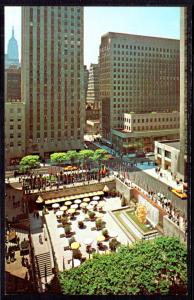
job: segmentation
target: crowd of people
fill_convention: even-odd
[[[22,183],[23,188],[26,193],[30,192],[31,190],[38,189],[39,191],[54,187],[59,188],[60,185],[64,186],[70,184],[74,184],[75,182],[79,182],[95,180],[99,180],[104,177],[109,175],[109,170],[107,169],[106,169],[99,170],[86,170],[69,172],[65,172],[61,171],[61,172],[55,174],[45,175],[40,175],[42,174],[37,175],[31,174],[30,176],[26,176],[22,178],[20,178],[20,182]]]

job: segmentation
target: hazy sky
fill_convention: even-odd
[[[104,34],[110,31],[152,36],[154,36],[180,39],[180,8],[176,7],[84,7],[84,63],[89,67],[90,63],[98,63],[99,48],[101,37]],[[21,55],[20,46],[21,48],[21,11],[20,7],[5,7],[5,52],[7,52],[7,44],[11,34],[12,27],[14,24],[15,32],[15,38],[17,39],[19,47],[19,55]]]

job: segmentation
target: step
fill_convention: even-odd
[[[46,264],[47,272],[47,276],[51,275],[52,273],[52,267],[50,253],[48,252],[34,256],[36,257],[37,268],[35,269],[37,269],[37,273],[39,273],[40,277],[45,277],[45,266]]]

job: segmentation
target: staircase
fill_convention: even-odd
[[[36,262],[36,271],[39,277],[39,278],[46,277],[47,277],[53,274],[52,271],[51,259],[50,254],[49,252],[44,252],[46,253],[39,254],[35,256]]]

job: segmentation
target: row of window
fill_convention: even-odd
[[[155,118],[151,118],[147,119],[149,118],[143,119],[133,119],[132,122],[135,123],[136,123],[137,120],[137,123],[144,123],[144,121],[147,122],[157,122],[164,121],[162,122],[171,121],[177,121],[179,120],[179,116],[175,117],[171,117]],[[131,119],[125,118],[124,117],[124,121],[130,123],[131,121]]]
[[[139,50],[155,51],[157,52],[178,53],[179,53],[179,49],[157,48],[158,47],[154,48],[154,47],[132,45],[126,45],[114,44],[114,48],[130,49]]]
[[[169,124],[171,125],[161,125],[151,126],[153,125],[149,126],[140,126],[134,127],[133,125],[132,129],[130,126],[126,126],[123,128],[130,131],[131,130],[135,131],[136,130],[140,131],[143,130],[150,130],[148,129],[152,130],[165,129],[176,128],[178,127],[173,124]]]

